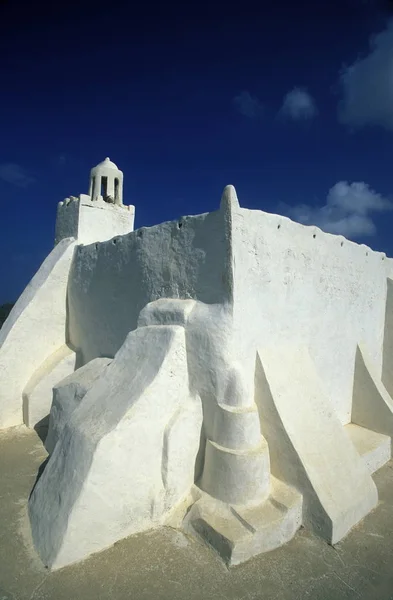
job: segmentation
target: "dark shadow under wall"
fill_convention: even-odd
[[[49,423],[49,413],[48,415],[39,421],[34,427],[34,429],[39,437],[44,444],[48,433]]]
[[[14,305],[14,303],[5,303],[7,304],[0,305],[0,329],[5,322],[8,317]]]
[[[31,491],[29,495],[29,500],[32,495],[36,486],[44,471],[48,463],[50,456],[48,456],[41,464],[39,467],[35,481]]]
[[[198,452],[196,458],[195,462],[194,477],[194,481],[196,484],[201,477],[203,472],[205,458],[206,442],[206,436],[203,424],[202,425],[200,435],[200,443]]]

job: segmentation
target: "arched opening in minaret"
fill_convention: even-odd
[[[115,201],[118,201],[119,199],[119,180],[120,179],[116,178],[114,180],[114,193]]]
[[[107,196],[107,178],[106,176],[102,176],[101,179],[101,194],[102,198],[106,198]]]
[[[91,198],[94,199],[98,192],[99,186],[98,178],[97,177],[93,177],[92,179]]]

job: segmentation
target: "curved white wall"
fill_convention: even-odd
[[[52,250],[18,300],[0,332],[0,428],[23,424],[22,407],[22,396],[24,388],[34,373],[50,356],[66,343],[66,327],[67,313],[66,302],[68,278],[76,241],[70,238],[63,240]]]

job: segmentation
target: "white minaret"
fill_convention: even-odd
[[[127,206],[123,204],[123,174],[114,163],[108,157],[91,170],[89,195],[81,194],[77,197],[70,197],[59,203],[56,224],[55,244],[67,237],[74,237],[79,243],[86,244],[105,241],[117,236],[126,234],[133,231],[135,210],[133,205]]]
[[[119,205],[123,205],[123,172],[119,170],[115,163],[113,163],[108,156],[105,160],[92,169],[90,175],[90,183],[89,194],[93,201],[98,200],[102,200]]]

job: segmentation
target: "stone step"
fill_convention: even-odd
[[[391,439],[388,435],[381,434],[366,428],[350,423],[344,427],[370,474],[375,472],[391,459]]]
[[[260,505],[252,508],[227,505],[203,493],[189,511],[183,523],[184,529],[189,533],[199,536],[212,547],[228,565],[235,565],[244,562],[252,557],[261,553],[270,551],[286,543],[291,539],[302,524],[302,497],[300,493],[272,476],[270,497]]]

